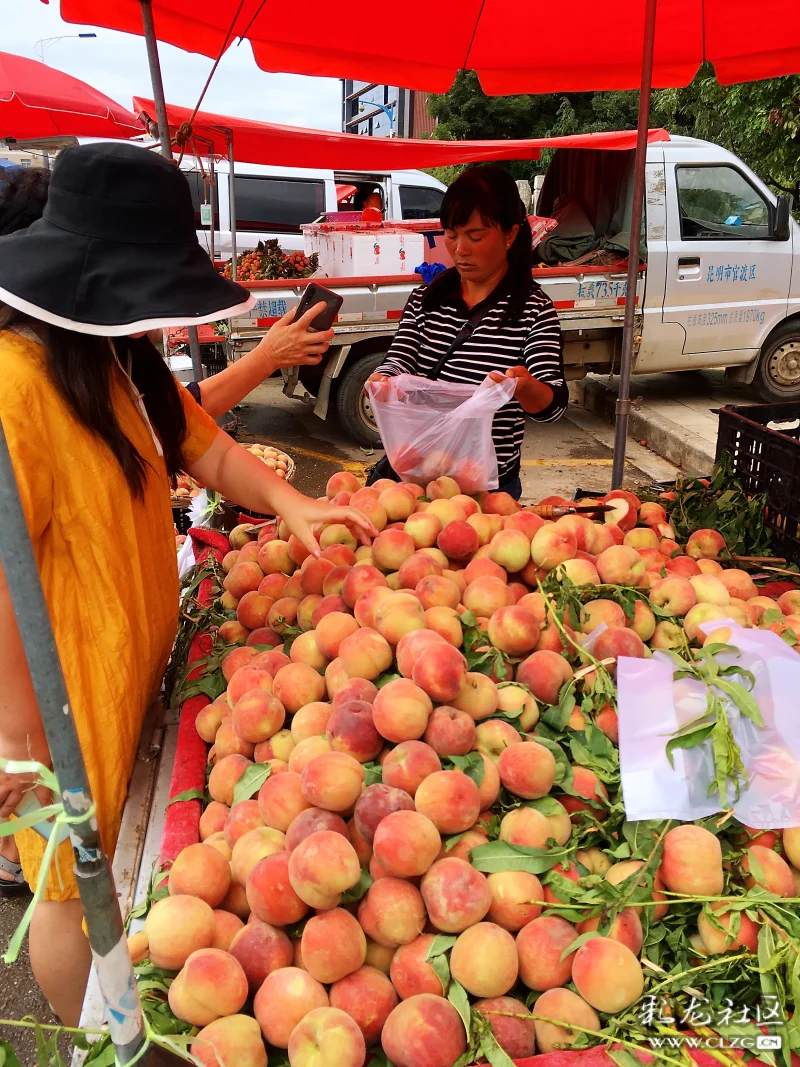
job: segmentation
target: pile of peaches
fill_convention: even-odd
[[[221,665],[227,689],[198,713],[195,727],[210,747],[209,801],[200,819],[200,841],[181,852],[169,873],[169,895],[155,903],[130,945],[135,958],[176,973],[168,998],[174,1015],[197,1029],[190,1051],[205,1067],[256,1067],[287,1062],[294,1067],[360,1067],[378,1053],[396,1067],[450,1067],[467,1054],[475,1018],[490,1024],[497,1046],[513,1061],[570,1045],[636,1005],[647,989],[641,950],[646,929],[684,897],[714,897],[759,886],[778,897],[794,897],[800,866],[800,828],[764,833],[739,826],[729,841],[694,823],[653,832],[647,859],[636,858],[616,832],[612,849],[602,824],[622,826],[616,756],[617,716],[613,700],[582,668],[581,641],[602,625],[591,650],[613,676],[616,658],[705,642],[700,624],[722,618],[800,633],[800,590],[766,599],[744,570],[723,566],[724,539],[704,529],[677,545],[663,507],[618,490],[601,523],[576,514],[546,521],[500,492],[472,498],[447,476],[423,486],[382,482],[366,489],[344,471],[328,481],[327,499],[361,508],[380,532],[371,545],[360,545],[346,525],[319,528],[320,556],[310,555],[279,519],[255,533],[245,526],[232,531],[221,604],[231,615],[218,634],[230,648]],[[691,939],[695,960],[757,948],[758,924],[743,911],[695,903]],[[579,618],[555,619],[545,586],[552,573],[593,592]],[[600,883],[636,900],[609,915],[597,905],[565,910],[576,889]],[[611,585],[639,590],[632,618],[608,593]],[[578,696],[560,731],[552,722],[567,686]],[[260,765],[262,785],[242,792]]]

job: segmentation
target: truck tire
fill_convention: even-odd
[[[800,318],[777,328],[763,346],[753,383],[758,394],[764,401],[771,402],[791,401],[800,398]]]
[[[370,448],[381,448],[381,442],[368,399],[364,391],[364,385],[368,377],[379,367],[386,357],[386,352],[376,352],[359,359],[345,369],[340,381],[336,396],[337,411],[342,427],[358,444]]]

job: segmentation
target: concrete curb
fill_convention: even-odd
[[[628,436],[636,441],[645,441],[647,447],[686,472],[705,475],[710,472],[714,464],[715,454],[709,443],[680,425],[644,406],[639,409],[633,408],[629,417]],[[571,400],[611,424],[615,422],[616,380],[610,385],[603,379],[588,377],[582,380],[570,382],[569,387]],[[631,391],[635,396],[635,386]]]

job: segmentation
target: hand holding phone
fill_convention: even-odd
[[[310,322],[309,329],[316,331],[324,331],[331,328],[343,303],[343,297],[311,281],[307,287],[301,299],[292,322],[296,322],[308,311],[319,303],[325,303],[325,308]]]

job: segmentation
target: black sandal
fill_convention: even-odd
[[[0,855],[0,870],[12,876],[11,880],[0,878],[0,897],[15,897],[31,893],[30,889],[24,877],[21,865],[13,862]]]

